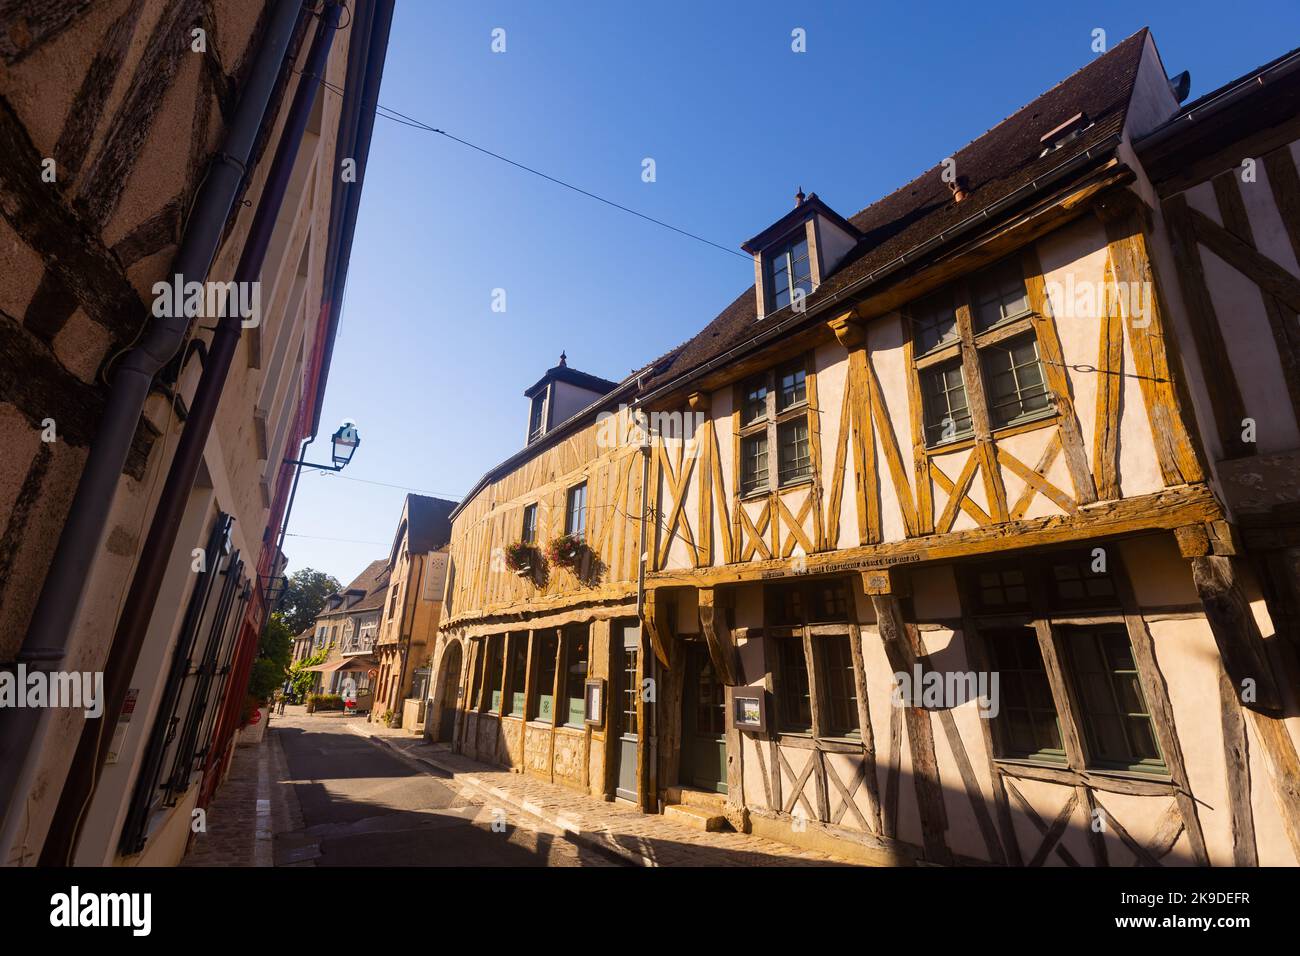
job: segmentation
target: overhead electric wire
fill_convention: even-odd
[[[748,261],[751,257],[743,253],[601,196],[574,184],[553,176],[459,137],[379,103],[376,108],[376,115],[396,123],[443,136],[455,142],[570,190],[651,223]],[[320,83],[336,95],[342,96],[345,91],[321,78]]]
[[[428,496],[444,498],[450,500],[460,501],[463,496],[442,492],[430,491],[401,485],[360,478],[336,472],[330,469],[315,469],[308,467],[304,471],[314,471],[321,475],[338,477],[347,480],[391,488]]]

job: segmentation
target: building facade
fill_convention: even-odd
[[[370,720],[387,720],[390,726],[401,726],[417,733],[423,730],[429,659],[436,637],[447,570],[447,546],[450,535],[449,515],[456,502],[408,493],[388,560],[388,595],[376,649],[378,664],[375,703]]]
[[[1300,421],[1295,382],[1300,243],[1296,53],[1189,104],[1185,77],[1170,78],[1145,30],[1105,54],[918,179],[847,219],[801,191],[793,209],[742,246],[754,256],[756,282],[693,339],[619,383],[592,384],[582,408],[559,422],[531,404],[527,447],[486,474],[453,514],[450,562],[425,733],[470,756],[705,827],[728,826],[869,861],[1049,865],[1295,865],[1300,859],[1296,634]]]
[[[57,3],[0,12],[0,429],[7,452],[0,473],[0,658],[5,670],[103,676],[103,717],[72,706],[17,711],[0,722],[0,859],[6,864],[165,865],[179,861],[190,837],[194,809],[206,806],[226,771],[238,731],[255,705],[245,694],[268,604],[266,588],[285,566],[276,543],[300,446],[317,434],[392,11],[390,0],[305,7],[296,0],[110,0],[102,3]],[[346,158],[357,175],[338,173]]]
[[[357,712],[369,712],[373,705],[375,681],[378,665],[376,646],[382,616],[389,590],[389,572],[387,560],[381,559],[372,562],[348,585],[328,597],[315,622],[315,649],[329,648],[326,660],[312,668],[320,676],[314,684],[314,693],[342,694],[345,679],[351,678],[357,689]]]

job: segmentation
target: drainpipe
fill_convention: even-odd
[[[191,494],[242,331],[242,319],[237,313],[220,319],[146,539],[117,626],[104,676],[105,700],[101,725],[86,721],[41,858],[43,864],[58,865],[68,859],[75,844],[77,824],[93,792],[97,774],[113,738],[111,733],[99,731],[115,727],[123,706],[185,510]],[[276,149],[233,280],[241,285],[259,280],[273,230],[337,31],[341,8],[337,2],[329,2],[322,13]]]
[[[60,670],[94,560],[99,556],[103,535],[126,460],[155,375],[172,359],[185,339],[190,320],[183,316],[150,319],[145,340],[129,352],[117,366],[101,423],[92,444],[17,662],[26,664],[28,672]],[[206,279],[232,209],[242,187],[253,150],[300,18],[306,17],[299,0],[277,0],[222,147],[215,155],[197,195],[171,271],[193,281]],[[29,793],[36,771],[36,755],[49,731],[48,711],[19,709],[6,720],[0,741],[0,801],[4,814],[0,843],[6,860],[26,816],[26,806],[14,806],[14,795]]]

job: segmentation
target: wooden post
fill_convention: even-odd
[[[1193,578],[1221,655],[1236,704],[1248,712],[1258,738],[1278,811],[1293,852],[1300,858],[1300,757],[1283,721],[1284,713],[1283,699],[1270,668],[1264,641],[1237,576],[1237,558],[1225,555],[1209,554],[1191,556]],[[1234,806],[1234,856],[1250,854],[1244,844],[1246,818],[1241,803],[1249,797],[1249,779],[1229,780]],[[1253,686],[1255,700],[1244,700],[1243,689]],[[1233,728],[1231,713],[1224,713],[1225,729]],[[1248,772],[1249,764],[1242,759],[1239,770]],[[1225,738],[1225,745],[1231,748],[1234,741]]]
[[[919,706],[904,706],[904,712],[912,761],[912,770],[926,856],[931,862],[950,863],[953,856],[946,843],[945,833],[948,825],[939,776],[929,713]],[[925,662],[914,626],[905,623],[897,593],[884,593],[881,572],[863,572],[864,588],[871,596],[881,640],[890,665],[896,673],[913,674],[913,665],[919,661],[924,668]],[[889,571],[882,577],[889,582],[895,581],[899,572]]]
[[[701,627],[706,640],[711,660],[720,680],[729,687],[739,684],[739,669],[736,649],[734,640],[725,620],[725,610],[719,610],[715,604],[715,590],[711,586],[698,589],[698,604]]]
[[[1282,717],[1282,702],[1263,648],[1263,639],[1250,607],[1240,587],[1234,557],[1206,554],[1191,557],[1192,576],[1224,663],[1225,669],[1234,686],[1236,694],[1246,708],[1275,717]],[[1254,700],[1243,699],[1243,691],[1249,698],[1252,687]]]

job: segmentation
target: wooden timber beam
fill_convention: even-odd
[[[726,686],[737,686],[740,682],[740,672],[735,641],[725,619],[725,609],[717,607],[715,589],[710,586],[698,590],[698,606],[702,630],[705,637],[712,663],[719,678]]]
[[[1240,584],[1234,558],[1210,554],[1191,556],[1192,576],[1228,674],[1245,708],[1274,717],[1283,716],[1282,699],[1268,663],[1261,633]]]
[[[895,568],[862,570],[861,577],[865,595],[872,597],[879,596],[905,597],[910,595],[910,583],[908,578],[902,570]]]
[[[672,667],[673,639],[663,602],[656,600],[657,590],[652,588],[645,591],[642,618],[646,632],[655,655],[664,667]]]
[[[1119,189],[1095,207],[1106,231],[1110,264],[1120,289],[1150,291],[1137,300],[1148,304],[1147,315],[1131,314],[1133,295],[1119,297],[1135,370],[1151,430],[1157,458],[1166,487],[1204,481],[1201,451],[1193,443],[1194,430],[1189,428],[1185,413],[1191,402],[1186,397],[1180,360],[1169,323],[1167,304],[1150,256],[1147,221],[1150,211],[1133,192]]]
[[[1234,861],[1249,861],[1254,837],[1250,800],[1251,786],[1246,748],[1249,740],[1239,723],[1236,708],[1248,715],[1266,765],[1273,796],[1293,853],[1300,859],[1300,756],[1284,722],[1284,702],[1269,665],[1268,650],[1237,576],[1240,559],[1219,553],[1191,556],[1193,578],[1222,657],[1225,676],[1221,684],[1221,705],[1229,774],[1229,794],[1234,826]],[[1254,701],[1243,699],[1243,690],[1253,685]],[[1179,541],[1195,539],[1194,535],[1187,534]]]
[[[1223,512],[1206,485],[1164,489],[1153,494],[1098,503],[1081,508],[1077,514],[1015,520],[1003,524],[920,538],[840,549],[799,557],[801,571],[808,574],[847,573],[953,560],[1004,551],[1013,538],[1021,548],[1041,547],[1144,531],[1167,530],[1198,522],[1214,521],[1223,518]],[[756,560],[723,566],[654,572],[648,575],[649,587],[682,586],[708,587],[794,575],[793,558]]]
[[[950,863],[953,857],[944,837],[948,826],[929,712],[919,706],[904,706],[904,712],[914,782],[926,856],[931,862]],[[871,599],[876,615],[878,630],[889,664],[895,673],[911,674],[918,660],[925,666],[915,628],[904,621],[899,600],[894,594],[872,594]]]

